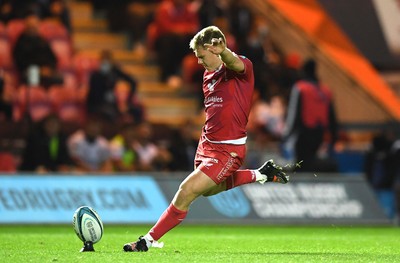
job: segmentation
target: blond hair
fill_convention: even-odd
[[[209,26],[205,28],[204,28],[195,35],[190,42],[189,47],[193,50],[194,50],[199,47],[204,47],[204,44],[209,43],[211,43],[211,39],[216,38],[218,39],[221,38],[223,39],[224,43],[226,43],[226,39],[225,36],[219,28],[215,26]]]

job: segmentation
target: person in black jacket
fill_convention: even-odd
[[[395,163],[393,160],[392,145],[394,145],[393,141],[384,133],[380,133],[373,137],[371,147],[367,152],[365,156],[365,174],[368,181],[373,189],[378,190],[386,189],[387,190],[392,189],[394,183],[395,175]]]
[[[51,78],[57,76],[57,58],[52,49],[48,41],[39,34],[39,26],[40,20],[38,16],[33,13],[25,18],[26,25],[24,30],[17,40],[13,49],[13,58],[17,69],[22,78],[23,81],[28,81],[27,70],[30,66],[35,65],[40,68],[40,74],[41,82],[46,78]]]
[[[98,115],[108,120],[113,121],[117,120],[121,114],[118,109],[115,93],[115,88],[118,81],[123,81],[129,84],[130,90],[129,97],[128,99],[130,108],[128,112],[132,115],[134,121],[139,122],[143,119],[143,113],[140,106],[135,104],[135,96],[137,84],[136,80],[121,69],[113,60],[111,52],[107,50],[103,50],[101,56],[101,61],[100,68],[91,74],[89,82],[89,90],[86,101],[86,105],[88,113]]]
[[[174,158],[172,158],[168,166],[171,171],[190,171],[193,167],[193,162],[198,144],[198,139],[194,137],[194,131],[197,127],[191,120],[187,120],[178,128],[173,130],[170,137],[170,143],[168,149],[171,154]]]
[[[393,135],[390,131],[385,131],[377,134],[372,138],[370,149],[366,152],[364,164],[364,170],[366,178],[376,195],[386,215],[390,218],[394,218],[396,207],[395,195],[398,195],[398,180],[397,175],[399,171],[398,160],[399,162],[400,152],[397,148]]]
[[[49,172],[50,171],[68,171],[72,162],[68,152],[66,141],[66,136],[61,131],[61,123],[57,116],[53,115],[49,115],[40,122],[38,128],[33,128],[28,136],[21,166],[20,166],[19,170],[24,171]]]
[[[4,86],[5,86],[3,74],[4,74],[2,70],[0,70],[0,122],[5,121],[5,122],[9,121],[13,121],[12,120],[13,109],[12,102],[6,99],[5,100],[4,91]]]

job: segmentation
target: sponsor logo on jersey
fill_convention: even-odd
[[[223,102],[223,98],[221,97],[216,96],[213,96],[205,98],[204,102],[205,104],[210,103],[221,103]]]
[[[216,80],[213,79],[210,84],[209,82],[207,86],[207,87],[210,92],[214,92],[216,83],[217,83]]]

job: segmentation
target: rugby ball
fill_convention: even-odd
[[[93,244],[96,243],[102,238],[103,232],[103,224],[100,217],[94,209],[88,206],[80,206],[75,212],[73,216],[73,227],[75,232],[79,239],[85,242],[91,241]]]

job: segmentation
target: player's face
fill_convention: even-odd
[[[201,47],[194,49],[195,56],[196,56],[198,60],[198,64],[201,64],[206,70],[211,71],[215,70],[216,69],[220,66],[221,62],[220,58],[216,55],[206,49],[202,47]]]

